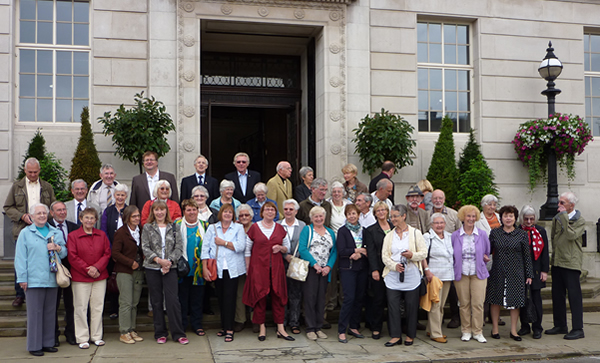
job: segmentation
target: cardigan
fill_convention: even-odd
[[[478,279],[482,280],[489,277],[489,273],[487,269],[486,264],[483,260],[484,255],[490,256],[490,244],[487,233],[479,228],[474,227],[478,229],[478,234],[473,233],[476,254],[475,258],[476,268],[476,272]],[[462,276],[462,256],[463,236],[461,236],[461,231],[464,231],[464,227],[460,227],[462,228],[452,233],[452,242],[454,250],[454,269],[455,281],[460,281]]]
[[[408,225],[409,249],[413,254],[412,258],[410,258],[410,262],[414,264],[419,270],[421,274],[423,273],[421,261],[427,257],[427,249],[421,231]],[[392,251],[391,253],[393,239],[396,228],[395,228],[385,236],[382,249],[382,260],[385,266],[383,272],[382,277],[384,277],[391,271],[395,271],[397,263],[391,259]]]
[[[377,271],[381,274],[385,266],[382,260],[382,250],[384,239],[386,234],[381,227],[377,221],[376,223],[363,230],[363,241],[366,246],[368,254],[367,254],[369,262],[369,269],[371,273]],[[388,221],[390,228],[393,228],[392,224]]]
[[[350,256],[355,252],[356,246],[354,238],[350,230],[346,226],[342,226],[338,231],[337,238],[337,248],[339,263],[339,270],[346,270],[359,271],[368,268],[368,259],[364,254],[357,260],[350,260]],[[367,248],[364,241],[365,229],[362,230],[363,236],[363,247]]]
[[[143,252],[145,257],[144,266],[146,268],[157,270],[161,269],[161,265],[153,260],[157,257],[162,258],[162,237],[158,226],[155,221],[145,225],[141,234],[141,243]],[[175,226],[173,222],[166,225],[165,242],[165,254],[164,259],[170,260],[172,262],[171,269],[177,268],[177,263],[182,254],[183,243],[180,231]]]
[[[92,229],[92,234],[87,234],[82,226],[77,230],[70,233],[69,232],[67,246],[69,252],[68,256],[71,267],[72,282],[94,282],[109,278],[108,277],[107,265],[111,257],[111,249],[109,240],[104,232],[95,228]],[[100,273],[99,277],[95,279],[88,275],[87,270],[89,266],[94,266]]]
[[[114,204],[105,209],[101,217],[101,225],[100,229],[106,233],[112,246],[114,240],[114,236],[118,228],[118,221],[121,216],[122,211],[127,207],[126,203],[120,213]]]
[[[308,261],[310,266],[314,266],[317,262],[316,261],[310,252],[310,247],[312,243],[312,238],[314,233],[314,226],[311,224],[305,226],[302,230],[300,234],[299,246],[298,248],[301,259]],[[330,251],[327,266],[332,270],[336,260],[337,254],[337,250],[335,234],[331,228],[325,227],[327,231],[330,235],[332,239],[333,245]],[[331,279],[331,272],[328,276],[328,283]]]
[[[115,262],[114,272],[131,274],[133,273],[132,264],[138,258],[138,262],[140,266],[138,270],[142,269],[144,256],[141,245],[141,241],[142,227],[140,227],[140,242],[139,247],[131,234],[128,224],[124,224],[121,228],[118,229],[114,236],[112,251],[112,257]]]

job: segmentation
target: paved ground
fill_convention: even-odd
[[[347,344],[337,343],[336,327],[325,331],[331,337],[315,342],[307,340],[304,334],[296,335],[296,341],[292,342],[276,339],[274,328],[269,328],[266,342],[259,342],[249,328],[237,334],[233,343],[226,343],[215,335],[216,330],[208,330],[206,338],[189,334],[190,344],[185,347],[171,341],[163,345],[156,344],[151,333],[141,333],[146,341],[132,345],[120,343],[117,334],[106,334],[106,346],[98,348],[94,346],[88,350],[81,350],[62,342],[58,353],[48,353],[42,358],[35,358],[26,352],[26,338],[0,338],[0,361],[4,363],[35,359],[40,361],[109,363],[124,362],[230,362],[382,362],[456,362],[479,361],[488,362],[514,360],[542,360],[550,358],[559,358],[589,356],[575,361],[579,362],[598,361],[600,352],[600,312],[584,314],[586,339],[568,341],[559,336],[544,336],[539,340],[532,340],[531,335],[524,337],[523,342],[516,342],[509,338],[508,325],[500,328],[501,340],[490,339],[490,325],[484,327],[484,334],[489,340],[484,344],[475,341],[461,342],[459,329],[445,329],[449,342],[443,345],[432,341],[420,330],[414,345],[410,347],[400,346],[389,348],[383,346],[387,336],[379,340],[350,338]],[[551,316],[545,316],[544,325],[547,329],[552,327]]]

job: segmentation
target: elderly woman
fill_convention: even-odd
[[[305,321],[307,334],[307,339],[315,341],[317,338],[326,339],[327,335],[321,331],[324,319],[325,305],[325,296],[330,278],[330,273],[335,263],[337,253],[335,233],[329,228],[324,226],[326,215],[324,207],[316,206],[310,210],[309,215],[311,223],[303,228],[300,235],[299,246],[300,257],[309,262],[309,271],[303,288]]]
[[[496,211],[498,204],[498,199],[495,195],[488,194],[481,199],[481,205],[483,212],[481,216],[475,225],[478,228],[485,231],[489,235],[492,229],[498,228],[501,226],[500,221],[500,216]]]
[[[527,233],[531,260],[533,269],[533,277],[531,287],[531,294],[532,300],[537,316],[536,321],[532,323],[531,328],[528,320],[526,310],[522,309],[520,313],[521,329],[517,332],[519,336],[528,335],[533,329],[533,339],[540,339],[542,335],[543,330],[542,326],[543,312],[541,289],[546,287],[546,282],[549,270],[549,248],[546,230],[542,227],[536,224],[536,212],[532,206],[526,205],[521,210],[520,216],[521,222],[519,227]]]
[[[452,241],[454,256],[454,281],[460,305],[461,329],[462,333],[461,340],[468,341],[473,338],[482,343],[486,342],[482,332],[484,313],[483,306],[485,298],[485,291],[489,274],[485,264],[489,261],[490,245],[487,233],[474,225],[480,218],[478,208],[472,205],[465,205],[458,210],[458,218],[463,224],[461,229],[452,233]]]
[[[488,281],[486,295],[486,302],[490,303],[490,310],[493,324],[492,333],[492,338],[499,339],[498,322],[501,305],[510,311],[511,322],[510,337],[517,342],[523,339],[517,334],[517,322],[520,308],[525,305],[525,284],[532,284],[533,270],[527,233],[523,230],[515,227],[519,212],[515,206],[504,206],[499,211],[502,227],[492,230],[489,237],[491,249],[494,258]]]
[[[56,282],[56,263],[67,256],[67,250],[63,236],[60,230],[51,226],[47,222],[49,210],[46,205],[39,203],[31,206],[29,213],[32,217],[33,224],[24,228],[20,233],[17,241],[15,258],[14,263],[17,277],[16,281],[25,292],[27,300],[27,349],[33,356],[43,356],[45,352],[57,352],[58,348],[54,348],[56,327],[55,316],[57,302],[58,286]]]
[[[432,197],[433,187],[431,183],[426,179],[421,179],[417,184],[417,185],[421,190],[423,194],[423,198],[419,206],[419,207],[428,211],[432,209],[433,208]]]
[[[288,199],[283,202],[283,211],[284,219],[279,222],[286,231],[287,236],[290,242],[290,252],[284,255],[286,271],[293,257],[299,257],[298,251],[300,234],[305,225],[304,221],[299,221],[296,217],[299,206],[298,202],[293,199]],[[301,334],[300,322],[303,282],[294,279],[287,278],[287,286],[288,304],[286,305],[285,320],[290,327],[293,334]]]
[[[120,341],[127,344],[132,344],[143,340],[136,331],[137,306],[139,302],[144,281],[144,275],[142,268],[144,257],[141,246],[140,235],[141,237],[140,222],[141,217],[138,207],[133,205],[125,208],[122,214],[123,226],[115,232],[112,253],[112,258],[115,262],[114,270],[117,274],[116,279],[119,290],[119,329],[121,334]]]
[[[237,294],[235,320],[234,327],[234,331],[238,332],[243,330],[245,325],[247,307],[243,302],[243,294],[247,276],[245,273],[238,278],[238,287]],[[247,204],[241,204],[236,210],[237,223],[242,224],[245,233],[247,234],[250,228],[253,224],[254,212],[252,208]],[[257,333],[259,328],[258,325],[253,325],[253,330]]]
[[[233,199],[233,194],[235,189],[235,185],[233,181],[223,179],[220,184],[219,191],[221,195],[220,198],[215,199],[210,203],[210,207],[216,210],[220,210],[223,205],[228,204],[233,205],[234,212],[241,203],[241,202],[234,198]]]
[[[346,221],[345,225],[340,228],[337,234],[337,247],[341,281],[343,293],[343,302],[339,316],[338,327],[338,341],[342,343],[347,343],[346,333],[357,338],[365,338],[359,331],[361,314],[364,298],[367,287],[368,275],[368,267],[367,250],[363,238],[363,229],[358,221],[360,210],[353,204],[348,204],[345,209]]]
[[[207,222],[210,224],[216,223],[218,221],[217,217],[218,211],[211,208],[207,205],[207,201],[210,197],[208,190],[204,186],[198,185],[193,188],[191,193],[193,199],[196,203],[198,207],[198,219],[202,221]]]
[[[346,221],[345,209],[347,205],[352,204],[345,196],[346,191],[343,184],[335,180],[331,185],[331,197],[326,200],[331,204],[332,208],[331,223],[331,227],[337,235],[339,228],[345,225]]]
[[[384,239],[382,250],[382,260],[385,266],[383,276],[387,291],[388,309],[391,340],[385,343],[386,348],[402,344],[402,330],[400,306],[400,300],[404,300],[407,319],[407,330],[404,344],[408,346],[413,345],[416,336],[419,301],[419,290],[422,274],[420,261],[424,260],[428,254],[421,232],[406,223],[408,208],[404,205],[395,205],[391,211],[391,219],[394,229]]]
[[[357,178],[358,168],[353,164],[346,164],[342,169],[343,176],[345,180],[344,186],[348,200],[349,199],[353,204],[356,200],[356,196],[361,193],[367,193],[368,189],[366,185],[360,182]]]
[[[268,190],[267,185],[261,182],[254,185],[253,191],[255,198],[248,201],[247,204],[252,208],[253,212],[253,217],[252,222],[256,223],[262,219],[261,214],[261,210],[267,201],[268,202],[274,203],[277,207],[277,203],[273,200],[266,197]],[[279,221],[279,214],[276,215],[275,221]]]
[[[371,306],[367,311],[367,316],[366,318],[370,325],[373,339],[379,339],[381,333],[384,317],[384,311],[386,299],[386,288],[382,276],[384,265],[382,259],[382,249],[385,236],[392,230],[391,223],[389,220],[389,207],[385,201],[379,201],[373,206],[373,210],[376,217],[376,223],[370,226],[363,231],[363,237],[367,250],[367,255],[369,262],[369,277],[370,291],[369,293]]]
[[[152,204],[147,223],[142,230],[141,241],[143,252],[145,257],[144,264],[151,302],[153,310],[154,337],[159,345],[167,342],[168,331],[165,322],[164,312],[165,308],[169,315],[169,327],[173,340],[185,345],[189,343],[184,331],[181,319],[181,307],[178,299],[177,268],[177,263],[182,254],[183,247],[182,236],[180,232],[172,222],[167,204],[160,200]],[[166,307],[162,305],[164,300],[166,303]]]
[[[156,184],[153,191],[153,199],[146,202],[143,208],[141,215],[141,225],[143,226],[147,221],[149,217],[150,212],[150,208],[154,202],[158,201],[162,201],[166,204],[169,211],[169,215],[172,221],[174,221],[182,217],[181,210],[177,203],[170,199],[172,192],[171,186],[169,182],[165,180],[159,180]]]
[[[314,179],[314,173],[313,169],[309,166],[303,166],[299,171],[299,175],[302,181],[295,189],[294,194],[294,199],[299,202],[307,199],[312,193],[311,184]]]
[[[428,314],[427,331],[432,340],[441,343],[447,343],[446,336],[442,334],[442,326],[444,307],[454,276],[453,264],[454,254],[452,243],[451,234],[445,230],[446,224],[446,220],[444,214],[440,213],[434,213],[431,218],[432,224],[432,228],[423,236],[428,249],[428,257],[422,263],[426,278],[430,284],[434,278],[437,278],[437,286],[442,286],[439,294],[439,301],[432,304]]]
[[[101,230],[104,231],[109,239],[112,249],[113,243],[113,238],[117,229],[121,228],[123,225],[122,217],[123,211],[127,205],[125,202],[128,195],[128,187],[124,184],[118,184],[114,190],[114,197],[115,203],[107,207],[102,214],[101,223]],[[119,305],[118,301],[119,293],[111,292],[110,289],[107,293],[110,304],[109,314],[111,319],[115,319],[118,317]],[[107,269],[110,277],[113,274],[115,263],[114,259],[110,259]]]
[[[274,322],[277,324],[277,337],[292,341],[296,340],[286,333],[284,325],[285,306],[287,302],[286,274],[283,261],[283,255],[289,251],[290,241],[284,228],[279,224],[275,223],[274,219],[278,214],[278,210],[275,204],[267,201],[261,208],[261,220],[253,225],[247,233],[245,254],[247,270],[247,279],[244,290],[243,299],[244,304],[254,309],[253,323],[260,326],[258,341],[265,341],[266,337],[265,317],[268,294],[270,295]]]
[[[184,213],[184,217],[175,223],[181,232],[183,245],[182,250],[183,257],[187,260],[190,268],[189,274],[179,280],[179,301],[181,305],[182,321],[182,325],[185,330],[188,325],[188,314],[190,317],[190,321],[192,329],[197,335],[201,336],[205,335],[202,324],[204,281],[203,277],[201,259],[202,244],[206,229],[208,228],[208,222],[201,221],[198,216],[198,207],[195,201],[191,199],[182,201],[182,208]]]
[[[216,259],[217,271],[216,287],[220,308],[222,329],[216,335],[223,337],[225,342],[232,342],[234,338],[234,321],[236,309],[236,303],[239,277],[246,274],[246,269],[244,257],[244,252],[246,243],[243,225],[234,222],[234,207],[230,204],[224,204],[221,208],[218,216],[219,222],[212,225],[207,229],[202,247],[201,257],[203,265],[203,271],[205,278],[214,279],[207,267],[207,259]]]
[[[94,208],[88,207],[81,212],[79,217],[82,225],[80,229],[69,233],[67,245],[69,252],[68,256],[71,267],[76,339],[80,349],[88,349],[90,337],[96,346],[101,346],[106,343],[101,339],[103,334],[102,315],[108,274],[107,266],[111,256],[111,249],[109,240],[103,231],[94,228],[98,217],[97,212]],[[90,309],[90,323],[88,328],[88,304]]]

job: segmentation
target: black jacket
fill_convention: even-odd
[[[247,201],[255,198],[253,191],[254,186],[261,181],[261,175],[259,172],[251,170],[247,170],[247,175],[248,175],[246,192],[245,196],[242,192],[239,182],[238,174],[236,169],[236,171],[226,174],[224,178],[234,182],[235,186],[233,197],[242,203],[247,203]]]
[[[363,231],[363,240],[366,245],[367,249],[367,253],[369,262],[369,272],[377,271],[381,274],[384,268],[384,264],[382,260],[382,248],[384,239],[386,235],[380,226],[378,222],[370,226]],[[390,227],[392,226],[390,222]]]
[[[540,280],[540,276],[541,272],[549,273],[549,244],[546,230],[541,226],[535,224],[535,227],[540,233],[544,242],[544,246],[541,254],[536,261],[535,258],[532,245],[530,243],[530,254],[532,261],[534,276],[532,282],[531,288],[534,290],[538,290],[546,287],[546,283]]]
[[[356,246],[354,238],[350,230],[345,225],[339,228],[336,240],[338,256],[339,266],[339,270],[351,270],[355,271],[366,270],[369,266],[366,256],[362,255],[360,259],[356,260],[350,260],[350,256],[354,253]],[[364,239],[364,234],[365,230],[363,228],[363,247],[366,247]]]
[[[199,185],[195,173],[191,175],[182,179],[180,189],[180,202],[186,199],[190,199],[192,195],[192,189]],[[206,203],[208,206],[215,199],[220,197],[219,188],[219,182],[216,178],[209,176],[205,173],[205,178],[202,185],[207,189],[209,193],[209,197]]]

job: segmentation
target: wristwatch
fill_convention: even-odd
[[[431,268],[427,267],[423,270],[425,271],[429,271],[430,269]]]

